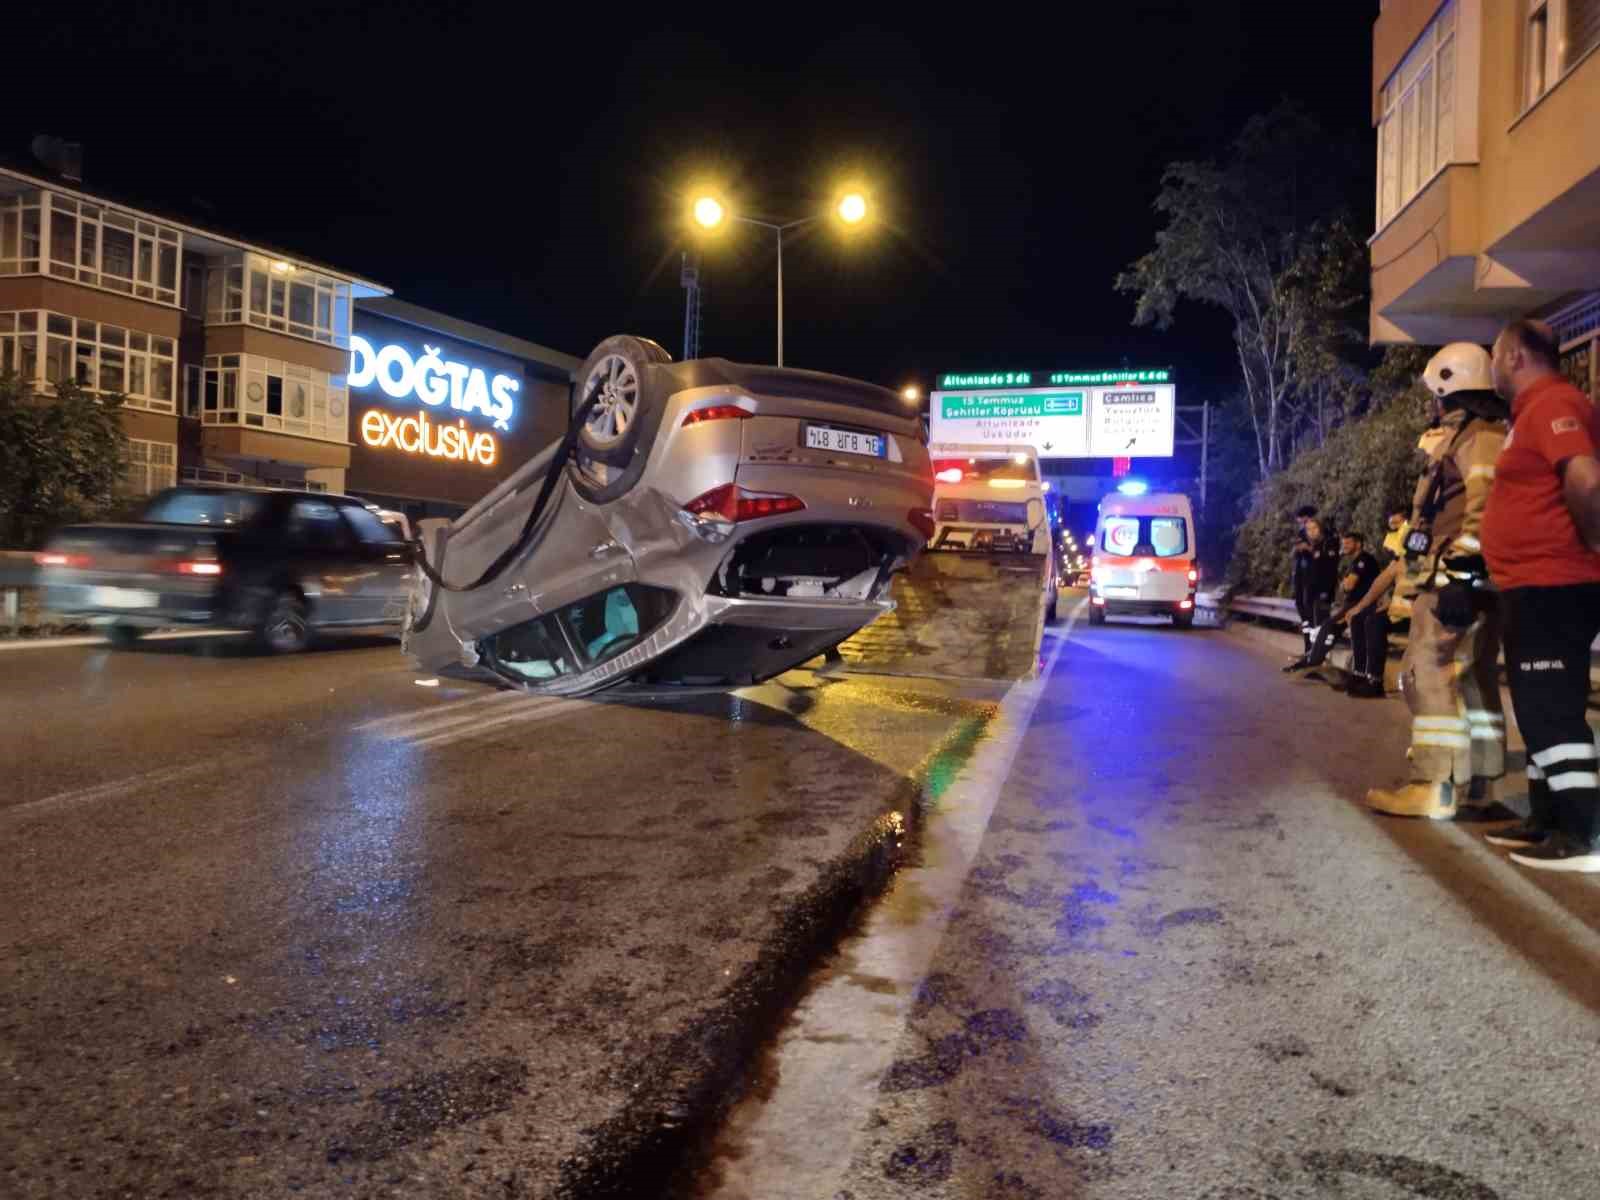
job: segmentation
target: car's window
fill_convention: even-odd
[[[1156,557],[1176,557],[1186,554],[1188,549],[1186,523],[1182,518],[1172,517],[1150,518],[1150,531],[1147,539],[1152,546]]]
[[[235,492],[174,490],[161,493],[148,504],[142,515],[146,521],[180,524],[237,527],[253,522],[263,511],[267,497],[260,493],[241,491]]]
[[[551,614],[513,626],[486,640],[494,664],[508,673],[527,680],[544,681],[575,673],[577,665],[555,617]]]
[[[562,615],[577,651],[592,665],[602,662],[626,650],[651,632],[669,616],[673,606],[673,594],[669,591],[637,584],[630,584],[609,589],[567,607]]]
[[[382,521],[374,513],[361,506],[352,504],[341,506],[341,510],[354,527],[359,538],[365,542],[387,544],[399,543],[401,539],[398,529]]]
[[[1132,555],[1140,540],[1139,533],[1140,520],[1135,517],[1126,517],[1114,516],[1105,518],[1100,544],[1108,554],[1120,556]]]
[[[287,531],[291,540],[301,545],[316,549],[335,549],[347,546],[350,541],[350,536],[334,504],[321,500],[304,499],[295,501],[291,510]]]
[[[1119,556],[1179,557],[1188,554],[1187,525],[1183,517],[1115,516],[1106,518],[1100,544],[1106,553]]]
[[[962,499],[940,499],[936,519],[946,522],[1019,525],[1026,526],[1029,522],[1026,502],[1004,502]]]

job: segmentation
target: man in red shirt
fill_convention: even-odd
[[[1527,747],[1531,817],[1515,826],[1487,835],[1492,843],[1516,847],[1512,860],[1535,869],[1600,873],[1600,755],[1586,717],[1591,645],[1600,631],[1600,419],[1590,399],[1560,376],[1557,338],[1545,323],[1523,320],[1508,325],[1494,344],[1493,372],[1496,391],[1513,403],[1513,424],[1497,462],[1482,529],[1483,548],[1494,584],[1502,590],[1506,608],[1505,656],[1514,710]]]

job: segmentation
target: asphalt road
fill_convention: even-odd
[[[1481,828],[1374,817],[1358,804],[1366,787],[1404,777],[1405,717],[1400,701],[1354,701],[1315,681],[1280,676],[1281,650],[1247,631],[1204,632],[1117,623],[1071,630],[1013,737],[998,721],[994,761],[974,760],[971,786],[956,785],[925,826],[923,864],[904,872],[868,923],[819,974],[720,1140],[700,1195],[733,1198],[1096,1200],[1572,1200],[1600,1196],[1600,880],[1526,873],[1480,839]]]
[[[292,659],[258,658],[221,643],[0,652],[0,846],[0,1196],[650,1196],[665,1186],[649,1155],[741,1083],[745,1093],[686,1192],[730,1198],[1071,1197],[1089,1200],[1575,1200],[1600,1193],[1600,883],[1524,874],[1465,827],[1375,818],[1358,806],[1364,787],[1403,776],[1404,729],[1399,702],[1362,702],[1278,673],[1274,648],[1244,633],[1077,623],[1047,636],[1043,678],[1015,688],[798,672],[741,696],[601,705],[415,684],[390,642],[355,642]],[[836,944],[830,900],[862,890],[903,841],[916,857],[820,970],[766,1052],[751,1042],[764,997],[784,994],[819,948]]]
[[[295,658],[258,657],[224,640],[0,652],[0,845],[0,1194],[9,1197],[482,1196],[637,1194],[628,1172],[663,1130],[696,1117],[729,1061],[748,1059],[752,1017],[840,913],[830,905],[895,857],[929,763],[954,771],[995,712],[995,688],[794,674],[759,690],[663,703],[560,702],[463,686],[418,687],[392,641],[346,642]]]

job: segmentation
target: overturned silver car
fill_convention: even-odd
[[[914,558],[932,533],[932,471],[917,412],[890,390],[832,375],[703,359],[674,363],[660,345],[619,335],[598,345],[579,373],[574,423],[566,438],[531,460],[455,521],[424,521],[419,533],[425,555],[410,600],[402,644],[417,666],[430,673],[476,676],[550,694],[587,694],[628,680],[654,685],[741,686],[771,677],[826,651],[891,609],[890,577]]]

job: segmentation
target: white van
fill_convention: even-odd
[[[1046,557],[1047,618],[1054,622],[1059,589],[1057,562],[1050,518],[1044,497],[1049,485],[1042,477],[1036,450],[1032,446],[934,443],[928,446],[934,473],[933,507],[935,531],[927,547],[930,551],[971,551],[1038,555]]]
[[[1123,485],[1126,489],[1102,498],[1096,525],[1091,575],[1091,624],[1102,624],[1108,615],[1170,615],[1175,626],[1186,629],[1193,624],[1198,572],[1194,517],[1189,497],[1174,493],[1141,494],[1138,488]]]

